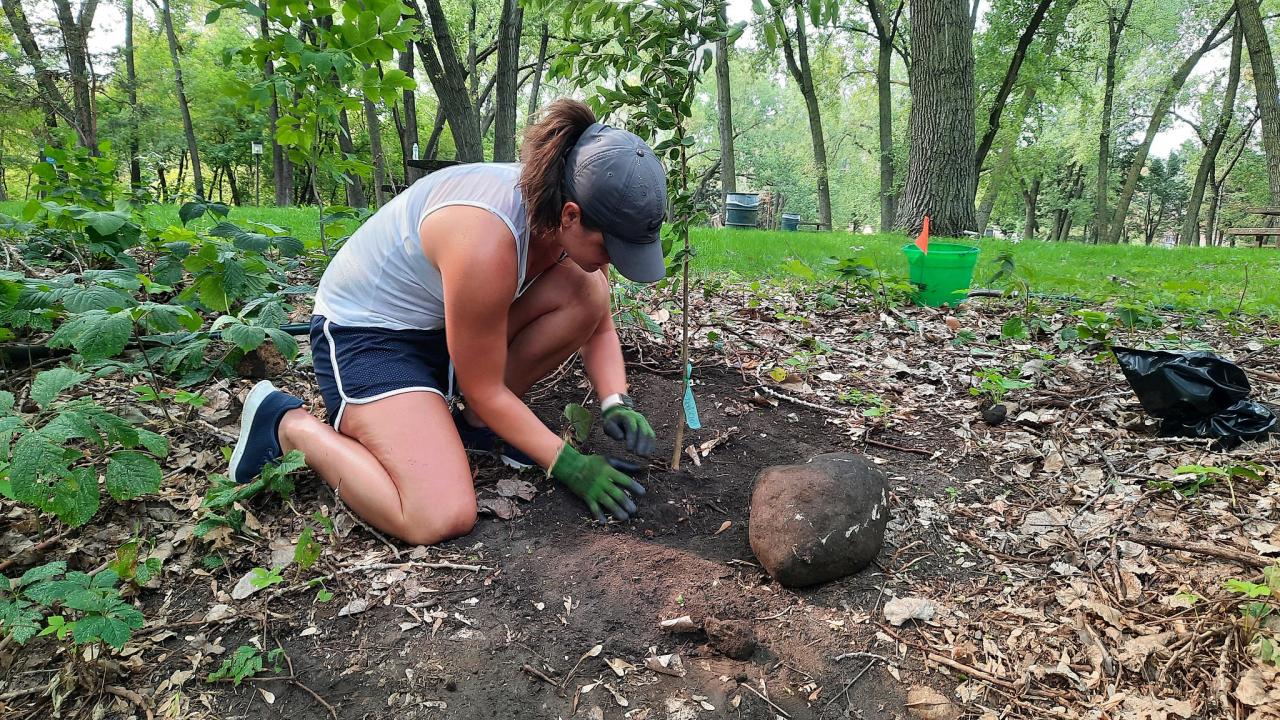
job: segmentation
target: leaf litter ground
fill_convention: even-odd
[[[637,521],[596,526],[567,492],[541,477],[484,464],[475,470],[482,518],[473,534],[435,548],[389,545],[352,521],[314,477],[303,473],[293,498],[250,502],[246,537],[218,531],[203,541],[192,537],[209,474],[226,469],[220,450],[236,431],[239,403],[253,380],[218,381],[177,432],[161,497],[110,507],[90,526],[58,537],[47,552],[95,569],[130,537],[145,536],[166,561],[164,574],[136,597],[149,621],[120,656],[98,659],[92,686],[80,688],[50,641],[0,647],[5,717],[37,717],[59,696],[63,712],[121,717],[799,718],[886,717],[1277,718],[1276,674],[1253,655],[1227,577],[1258,581],[1261,568],[1280,559],[1280,451],[1273,441],[1215,453],[1204,441],[1159,439],[1113,363],[1096,362],[1097,348],[1058,348],[1057,329],[1075,322],[1070,305],[1040,308],[1039,337],[1002,341],[1001,328],[1022,309],[999,300],[974,300],[957,312],[830,303],[784,289],[732,287],[697,301],[693,330],[696,389],[704,429],[686,432],[680,472],[668,471],[676,410],[679,325],[661,295],[646,296],[647,329],[624,329],[635,395],[665,443],[641,480],[649,490]],[[756,565],[747,540],[750,486],[759,469],[832,451],[864,451],[890,476],[893,517],[883,552],[868,571],[817,588],[795,591],[776,586]],[[1146,340],[1213,347],[1253,372],[1255,399],[1279,398],[1277,328],[1257,319],[1191,323],[1167,314],[1158,329],[1118,332],[1128,345]],[[1248,461],[1262,465],[1262,478],[1214,485],[1189,498],[1158,485],[1185,464],[1226,467]],[[552,427],[562,427],[561,409],[588,396],[582,375],[570,365],[533,390],[530,404]],[[283,649],[286,660],[238,686],[203,680],[241,645]],[[969,393],[978,372],[992,367],[1031,386],[1009,391],[1007,422],[991,427],[979,418],[982,401]],[[0,551],[21,567],[34,562],[20,551],[58,533],[10,505]],[[724,657],[700,628],[712,619],[748,621],[760,647],[746,662]],[[302,528],[316,511],[334,519],[336,537],[320,532],[324,552],[308,572],[288,564]],[[309,368],[297,367],[276,380],[319,406]],[[284,565],[281,582],[258,591],[241,582],[254,569]],[[124,389],[104,383],[92,389],[105,404],[123,405]],[[660,624],[685,616],[693,629],[675,633]],[[588,446],[612,449],[596,428]]]

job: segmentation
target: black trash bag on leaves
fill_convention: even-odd
[[[1250,386],[1244,371],[1235,364],[1207,351],[1174,352],[1113,347],[1124,374],[1145,410],[1154,417],[1161,419],[1161,435],[1215,438],[1225,447],[1234,447],[1243,441],[1263,439],[1276,428],[1277,418],[1266,406],[1248,399]]]

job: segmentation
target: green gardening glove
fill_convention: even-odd
[[[656,443],[655,433],[644,416],[632,407],[625,404],[617,404],[610,407],[602,413],[603,427],[606,434],[615,440],[624,441],[629,451],[644,457],[651,455]]]
[[[639,466],[614,458],[595,454],[585,456],[566,442],[551,469],[551,474],[584,501],[597,520],[602,523],[606,521],[601,507],[619,520],[626,520],[636,513],[636,507],[625,491],[629,491],[638,496],[645,494],[646,489],[626,474],[638,471]]]

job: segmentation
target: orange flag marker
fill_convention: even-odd
[[[923,226],[921,232],[915,242],[915,245],[920,249],[923,254],[927,255],[928,251],[929,237],[929,227],[930,223],[929,216],[925,215],[923,221]]]

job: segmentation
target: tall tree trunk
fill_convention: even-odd
[[[276,206],[287,207],[293,203],[293,171],[292,164],[276,138],[276,134],[279,117],[279,102],[277,92],[272,80],[274,76],[273,62],[267,57],[263,67],[263,77],[271,86],[271,102],[268,108],[269,132],[269,143],[271,150],[273,187]],[[259,4],[264,13],[259,22],[260,38],[265,42],[270,41],[270,31],[266,14],[265,1]]]
[[[496,75],[495,128],[493,158],[495,162],[514,162],[516,158],[516,115],[520,43],[523,24],[523,11],[516,0],[503,0],[502,13],[499,24]]]
[[[368,206],[362,177],[358,174],[349,171],[344,186],[347,205],[354,208],[364,208]],[[345,108],[339,112],[339,127],[338,138],[339,148],[343,155],[348,157],[356,155],[356,151],[350,129],[350,125],[347,112]]]
[[[988,116],[986,130],[977,146],[975,158],[975,169],[980,172],[986,157],[1000,129],[1001,117],[1018,76],[1028,48],[1045,17],[1053,0],[1039,0],[1026,28],[1022,32],[1002,82],[992,103]]]
[[[1262,126],[1262,142],[1267,164],[1271,206],[1280,204],[1280,91],[1277,86],[1275,65],[1265,25],[1260,13],[1258,0],[1237,0],[1235,6],[1240,14],[1240,20],[1247,43]]]
[[[1105,63],[1104,80],[1104,96],[1099,135],[1099,145],[1095,197],[1094,242],[1103,242],[1108,235],[1108,227],[1109,216],[1108,201],[1110,157],[1112,147],[1111,130],[1112,112],[1116,79],[1116,68],[1119,43],[1134,0],[1126,0],[1126,4],[1118,17],[1113,9],[1108,6],[1108,50]]]
[[[907,177],[897,210],[896,225],[912,233],[919,231],[925,215],[930,216],[932,230],[939,236],[956,236],[976,226],[973,199],[976,191],[974,103],[974,59],[971,27],[966,16],[968,7],[964,0],[911,0],[910,8],[912,21],[910,82],[912,102],[909,118],[909,153]]]
[[[134,0],[124,0],[125,22],[124,56],[126,69],[126,95],[129,108],[128,129],[129,136],[127,147],[129,159],[130,187],[136,190],[142,186],[139,143],[137,87],[137,80],[135,60],[135,49],[133,36],[134,14]]]
[[[430,135],[422,156],[423,158],[433,160],[437,159],[439,147],[439,141],[446,123],[446,118],[441,108],[437,108],[436,115]]]
[[[457,154],[457,159],[463,162],[483,162],[484,150],[478,114],[467,89],[466,71],[458,58],[454,40],[450,32],[448,22],[440,0],[425,0],[432,42],[425,37],[415,43],[431,84],[450,128]],[[426,23],[416,0],[410,0],[409,6],[420,21]]]
[[[216,191],[217,197],[216,199],[218,203],[223,203],[221,181],[221,176],[222,166],[215,166],[212,179],[207,188],[209,195],[208,199],[213,200]]]
[[[716,42],[715,74],[717,93],[718,126],[720,146],[721,207],[722,215],[727,204],[728,194],[737,192],[736,183],[736,166],[735,157],[729,58],[730,47],[727,39],[722,38]],[[720,0],[717,11],[721,23],[727,22],[727,0]]]
[[[869,13],[872,19],[877,41],[877,54],[876,79],[878,110],[878,160],[880,176],[879,195],[880,217],[879,226],[880,232],[887,232],[892,228],[896,199],[894,192],[895,175],[894,162],[892,100],[892,63],[893,45],[897,30],[896,17],[889,17],[888,6],[878,0],[867,0]],[[899,13],[905,0],[899,0]]]
[[[985,233],[997,199],[1005,179],[1012,164],[1013,154],[1017,141],[1017,135],[1011,133],[1002,146],[996,158],[995,165],[989,173],[985,191],[977,209],[975,229],[980,235]]]
[[[1205,191],[1212,174],[1216,159],[1229,128],[1233,115],[1236,96],[1240,78],[1242,39],[1241,19],[1237,18],[1233,28],[1232,51],[1225,94],[1219,112],[1218,118],[1204,151],[1196,174],[1184,217],[1179,239],[1181,245],[1200,245],[1200,230],[1199,217]]]
[[[78,18],[73,14],[69,0],[53,0],[64,45],[64,53],[67,60],[77,129],[84,145],[96,154],[97,150],[97,138],[96,115],[91,84],[93,80],[87,43],[88,34],[92,26],[98,0],[84,0],[79,10]]]
[[[0,4],[27,61],[32,67],[35,80],[40,92],[36,95],[45,112],[46,122],[53,128],[52,118],[60,118],[76,131],[79,144],[85,147],[96,148],[96,139],[81,126],[76,112],[63,94],[58,83],[59,73],[49,68],[45,61],[45,54],[39,46],[26,16],[21,0],[0,0]]]
[[[805,23],[808,6],[803,0],[794,0],[793,7],[796,25],[794,50],[781,8],[776,8],[775,19],[783,45],[785,61],[791,74],[799,85],[805,101],[816,168],[820,226],[832,230],[832,217],[826,149],[820,109],[810,65]]]
[[[224,173],[229,185],[232,197],[232,203],[237,206],[244,205],[242,196],[241,196],[233,166],[230,164],[226,164]]]
[[[1037,204],[1042,180],[1038,171],[1031,181],[1029,189],[1024,192],[1025,216],[1022,236],[1025,241],[1034,239],[1038,229],[1037,214]]]
[[[545,22],[541,24],[539,50],[536,64],[533,70],[530,96],[527,116],[530,123],[536,114],[539,107],[539,96],[542,76],[546,61],[549,38],[549,31],[548,26]]]
[[[168,191],[166,175],[166,169],[161,163],[157,162],[156,166],[157,178],[158,180],[160,203],[168,203]]]
[[[416,89],[405,89],[402,94],[402,103],[404,108],[403,125],[400,140],[404,170],[405,185],[410,184],[420,177],[416,168],[411,168],[409,162],[413,157],[414,146],[419,143],[418,115],[416,101]],[[414,50],[412,40],[407,47],[399,53],[399,69],[406,73],[407,77],[414,78],[415,66],[413,54]]]
[[[1163,121],[1187,78],[1203,56],[1227,38],[1219,36],[1226,24],[1236,12],[1233,6],[1217,24],[1198,48],[1186,58],[1166,85],[1154,107],[1143,139],[1129,164],[1127,175],[1110,222],[1109,233],[1105,238],[1108,243],[1117,244],[1121,241],[1127,213],[1142,169],[1145,165],[1151,145]]]
[[[185,176],[188,151],[184,149],[180,153],[179,163],[177,177],[174,186],[175,194],[181,194]]]
[[[196,137],[184,85],[179,54],[179,47],[173,23],[169,0],[161,0],[160,10],[168,45],[175,81],[175,90],[183,123],[188,153],[190,157],[197,198],[205,198],[205,191],[201,165]]]
[[[6,126],[0,124],[0,202],[8,200],[8,193],[5,163],[5,142]]]
[[[1216,231],[1218,209],[1221,195],[1222,183],[1212,179],[1214,170],[1211,166],[1210,173],[1212,188],[1212,192],[1206,215],[1205,225],[1206,245],[1213,246],[1218,245],[1220,241]]]
[[[386,202],[384,186],[386,176],[385,167],[385,161],[381,139],[381,122],[376,105],[366,97],[363,102],[373,168],[374,201],[376,207],[382,207]]]

